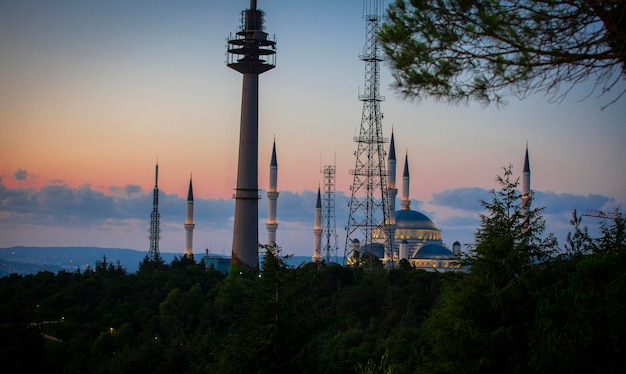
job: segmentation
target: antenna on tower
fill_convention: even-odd
[[[331,165],[325,165],[323,169],[324,179],[324,196],[322,200],[322,208],[323,236],[324,240],[321,252],[325,258],[326,262],[329,263],[336,259],[338,246],[337,243],[337,238],[335,214],[335,190],[336,168],[335,164]]]
[[[149,235],[150,246],[148,255],[148,259],[151,261],[158,262],[160,259],[159,244],[160,236],[160,215],[158,209],[159,192],[158,185],[158,158],[155,168],[155,185],[153,191],[153,209],[151,215]]]
[[[354,178],[351,188],[352,195],[349,205],[349,214],[344,255],[344,264],[356,260],[355,251],[381,254],[377,247],[383,246],[384,258],[393,258],[391,244],[391,228],[389,222],[388,193],[387,189],[384,145],[387,141],[382,135],[382,115],[380,109],[380,102],[385,100],[380,94],[380,63],[382,59],[377,36],[382,15],[382,0],[365,0],[363,5],[366,23],[366,37],[364,50],[360,58],[365,64],[365,83],[363,94],[358,97],[363,103],[362,117],[359,136],[353,139],[357,144],[355,169],[349,171]]]

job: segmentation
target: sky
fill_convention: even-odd
[[[193,179],[195,209],[194,253],[230,254],[231,249],[242,82],[241,74],[226,67],[226,38],[238,30],[242,10],[249,6],[249,1],[166,1],[3,0],[0,9],[0,246],[91,246],[147,250],[155,163],[159,164],[161,231],[160,251],[183,253],[185,201],[190,175]],[[489,200],[489,190],[499,187],[494,179],[509,164],[517,176],[521,175],[526,144],[529,148],[534,206],[543,207],[548,229],[564,244],[572,212],[590,209],[611,211],[626,204],[626,98],[602,109],[626,85],[622,81],[613,92],[601,97],[588,82],[575,87],[563,100],[555,103],[541,93],[522,100],[509,96],[507,105],[497,108],[474,104],[455,106],[431,101],[417,102],[404,99],[393,90],[389,67],[384,63],[381,78],[383,131],[388,138],[393,128],[400,171],[405,153],[410,162],[412,208],[425,213],[441,230],[445,245],[473,243],[481,211],[479,199]],[[278,242],[285,254],[312,255],[315,199],[323,165],[336,164],[336,220],[339,254],[343,255],[351,176],[362,109],[358,96],[364,85],[364,64],[359,59],[366,39],[362,0],[329,1],[258,0],[258,8],[264,10],[266,31],[277,39],[276,68],[260,76],[259,123],[259,185],[263,197],[259,203],[259,241],[265,242],[266,199],[272,143],[275,138],[278,161]],[[583,223],[596,228],[599,220],[585,216]]]

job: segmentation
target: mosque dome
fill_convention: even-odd
[[[450,250],[446,248],[442,245],[438,243],[427,243],[422,246],[413,257],[417,259],[440,260],[445,260],[454,258],[454,254]]]
[[[421,213],[417,211],[411,210],[402,210],[396,211],[395,218],[396,228],[401,229],[416,229],[437,230],[436,226],[428,217]]]
[[[367,252],[371,253],[380,258],[384,258],[384,244],[380,243],[370,243],[360,248],[361,253],[367,253]]]
[[[402,240],[402,239],[423,241],[432,240],[441,240],[441,232],[431,220],[425,215],[417,211],[405,209],[405,210],[396,211],[395,218],[395,231],[394,235],[395,239]]]

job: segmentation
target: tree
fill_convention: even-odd
[[[574,232],[569,232],[566,237],[566,243],[565,245],[566,255],[577,257],[593,252],[593,241],[588,232],[588,228],[586,226],[581,229],[582,216],[577,215],[577,211],[574,209],[570,223],[574,227]]]
[[[601,95],[617,89],[605,107],[619,100],[626,90],[617,86],[626,79],[626,2],[617,0],[397,0],[388,7],[388,20],[383,24],[379,35],[382,46],[389,59],[397,89],[407,97],[418,99],[431,98],[451,103],[467,102],[473,100],[486,104],[501,103],[508,89],[515,96],[523,98],[532,93],[543,92],[553,101],[561,100],[577,84],[591,78],[596,82],[590,94],[599,89]]]
[[[469,269],[467,277],[455,278],[444,287],[441,299],[433,309],[430,317],[425,323],[426,333],[432,347],[430,365],[425,371],[462,372],[528,372],[529,338],[526,324],[534,313],[537,301],[535,294],[541,287],[536,274],[544,263],[548,263],[557,244],[552,234],[542,238],[545,225],[540,208],[528,209],[527,214],[517,188],[519,181],[511,179],[512,171],[510,166],[504,169],[504,176],[496,178],[502,188],[498,191],[491,191],[492,202],[481,201],[488,214],[481,215],[481,224],[475,235],[475,242],[464,261]]]
[[[624,253],[626,250],[626,217],[617,208],[614,213],[613,224],[610,224],[605,221],[600,224],[600,229],[602,236],[596,242],[595,250],[600,253]]]
[[[620,373],[624,371],[626,359],[622,353],[626,350],[626,325],[623,318],[626,313],[626,240],[624,236],[624,216],[616,210],[614,219],[600,223],[602,236],[592,239],[579,228],[580,219],[574,214],[573,224],[576,232],[572,237],[567,254],[544,269],[540,288],[537,293],[538,301],[533,323],[529,324],[531,341],[528,346],[532,347],[529,362],[534,372],[543,373],[591,372]]]

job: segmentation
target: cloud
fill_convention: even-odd
[[[566,213],[569,215],[576,209],[579,215],[589,209],[596,210],[602,210],[607,209],[612,210],[616,201],[612,198],[596,194],[582,195],[576,195],[569,193],[560,193],[536,191],[533,198],[533,207],[545,207],[544,214],[557,214]]]
[[[63,245],[71,244],[100,243],[106,246],[124,246],[130,248],[140,248],[147,243],[147,234],[152,208],[153,193],[135,185],[108,187],[104,193],[96,190],[89,184],[74,188],[62,183],[49,184],[39,189],[31,188],[12,188],[3,185],[0,181],[0,245],[49,244],[53,237],[49,235],[44,238],[34,238],[41,233],[55,229],[59,232],[74,234],[53,236],[56,244]],[[297,247],[307,255],[312,239],[312,230],[316,192],[311,191],[295,192],[281,190],[278,202],[279,235],[284,235],[280,241],[293,250]],[[195,240],[198,248],[205,246],[225,249],[232,239],[233,217],[235,201],[231,199],[209,199],[195,198],[194,203]],[[159,208],[163,249],[182,250],[183,224],[185,217],[186,199],[160,190],[159,197]],[[336,220],[339,235],[347,219],[347,197],[342,193],[336,193]],[[264,240],[265,231],[264,226],[267,215],[267,197],[261,192],[262,198],[259,202],[259,239]]]
[[[115,186],[108,186],[108,194],[110,195],[122,197],[129,197],[138,195],[144,193],[141,186],[135,185],[127,185],[123,187]]]
[[[296,222],[313,224],[314,216],[314,212],[317,196],[317,191],[305,190],[301,192],[281,191],[277,201],[277,217],[278,221]],[[347,222],[349,197],[342,192],[335,192],[335,216],[337,223],[341,226]],[[265,193],[261,193],[262,198],[259,202],[259,216],[262,221],[267,217],[268,202]],[[322,190],[322,199],[324,199],[324,194]]]
[[[48,184],[39,189],[31,188],[10,188],[2,185],[0,179],[0,223],[43,224],[96,226],[105,223],[112,225],[125,220],[144,220],[148,223],[153,204],[153,191],[143,191],[139,185],[109,186],[105,193],[93,189],[91,185],[87,184],[74,188],[64,184]],[[194,220],[198,227],[232,230],[232,220],[235,202],[233,199],[209,199],[195,198],[194,203]],[[297,192],[281,191],[277,204],[279,221],[308,223],[313,221],[316,192],[310,191]],[[160,190],[159,195],[159,211],[164,228],[169,224],[175,225],[182,224],[185,218],[186,199]],[[262,198],[259,202],[259,216],[261,222],[267,215],[267,199],[262,193]],[[335,204],[338,217],[347,216],[347,208],[340,204]],[[344,195],[338,193],[338,197],[345,199]]]
[[[112,218],[120,219],[127,218],[134,218],[134,215],[124,211],[121,207],[128,207],[133,205],[127,199],[106,195],[101,192],[92,189],[90,184],[86,184],[76,188],[72,188],[65,184],[48,184],[39,189],[31,188],[9,188],[0,184],[0,210],[3,214],[0,222],[39,224],[49,224],[54,223],[62,226],[70,224],[87,225],[98,224]]]
[[[575,209],[580,213],[590,209],[598,210],[607,209],[614,209],[611,205],[616,203],[614,199],[606,196],[596,194],[582,195],[577,195],[569,193],[562,193],[538,191],[534,191],[533,207],[545,208],[544,214],[549,215],[567,213],[568,215]],[[433,194],[432,204],[471,212],[480,212],[484,210],[479,201],[491,201],[490,190],[476,187],[467,187],[463,188],[451,189],[442,192]]]
[[[480,217],[477,215],[472,215],[470,216],[454,216],[443,219],[438,221],[441,226],[454,227],[466,227],[475,228],[480,225]]]
[[[465,212],[461,214],[452,214],[443,219],[436,222],[445,234],[445,238],[459,238],[463,242],[473,242],[473,235],[468,235],[481,225],[478,213],[486,213],[479,201],[491,201],[490,190],[476,187],[466,187],[447,190],[433,194],[433,198],[430,204],[432,209],[437,210],[438,206],[442,208],[452,208]],[[574,210],[580,215],[587,210],[603,210],[612,211],[615,207],[615,199],[605,196],[596,194],[580,195],[569,193],[561,193],[546,191],[534,191],[534,198],[532,204],[533,208],[543,208],[542,215],[546,223],[546,229],[545,234],[554,233],[562,245],[566,236],[572,229],[569,221]],[[587,219],[585,223],[590,226],[591,231],[596,223]]]
[[[55,245],[65,245],[71,242],[88,243],[92,240],[106,246],[124,245],[134,240],[138,243],[128,247],[142,248],[147,242],[147,235],[152,209],[152,190],[145,191],[138,185],[110,186],[105,193],[93,189],[89,184],[73,187],[60,183],[48,184],[41,188],[15,188],[4,186],[0,178],[0,245],[12,238],[11,245],[33,244],[34,236],[57,229],[61,232],[74,232],[74,237],[61,238]],[[478,187],[467,187],[447,190],[433,194],[432,200],[426,204],[418,200],[412,200],[410,208],[422,211],[424,206],[433,211],[429,215],[440,218],[435,220],[447,242],[457,240],[466,243],[473,242],[473,234],[480,224],[478,213],[484,212],[478,200],[490,200],[489,191]],[[278,236],[283,246],[307,255],[312,244],[312,229],[317,191],[306,190],[302,192],[281,191],[277,202]],[[588,195],[535,191],[533,207],[545,207],[543,214],[547,224],[547,232],[554,232],[561,242],[570,229],[569,220],[574,209],[580,214],[588,209],[613,211],[615,200],[605,196],[593,194]],[[203,245],[224,250],[232,239],[233,217],[235,201],[231,199],[208,199],[196,198],[194,202],[194,220],[196,224],[194,235],[197,239],[199,249]],[[163,247],[179,251],[183,242],[182,236],[186,205],[185,198],[159,191],[159,210],[161,218],[162,239],[169,244]],[[341,253],[343,249],[350,197],[342,192],[335,192],[335,221]],[[264,226],[267,215],[268,200],[263,190],[259,204],[259,237],[262,242],[265,235]],[[48,235],[40,241],[48,245],[52,237]]]
[[[433,193],[433,198],[431,202],[432,204],[472,212],[479,212],[483,210],[483,208],[479,201],[484,200],[489,201],[489,190],[477,187],[463,187],[465,188],[449,189],[439,193]]]
[[[75,188],[62,184],[49,184],[38,190],[33,188],[10,188],[0,185],[0,211],[13,215],[27,215],[31,221],[38,218],[49,217],[60,219],[73,219],[96,223],[109,219],[139,219],[147,217],[151,214],[153,195],[153,191],[143,191],[140,186],[128,185],[123,187],[115,186],[109,187],[106,194],[95,190],[88,184]],[[281,221],[312,221],[316,195],[311,191],[298,192],[282,191],[278,201],[278,207]],[[206,199],[196,198],[194,202],[195,221],[228,222],[234,211],[234,199]],[[167,217],[174,221],[183,221],[186,207],[185,199],[177,195],[159,191],[159,210],[161,217]],[[259,201],[260,218],[267,215],[267,198]]]
[[[314,210],[318,193],[310,190],[306,190],[300,193],[288,191],[280,191],[277,203],[277,219],[280,221],[309,222],[313,222],[314,216]],[[268,201],[264,194],[262,194],[262,200],[259,201],[259,217],[267,217]]]
[[[19,168],[15,171],[14,176],[16,180],[26,180],[28,177],[28,173],[26,170]]]

